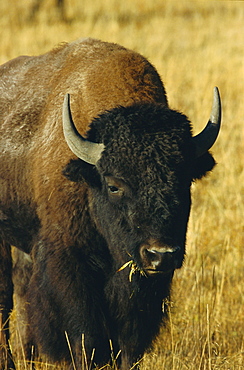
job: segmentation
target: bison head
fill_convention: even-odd
[[[215,161],[208,151],[217,138],[220,125],[220,100],[217,88],[215,88],[214,102],[210,119],[202,133],[193,138],[191,126],[186,116],[159,104],[138,103],[127,107],[118,107],[103,113],[92,121],[88,135],[88,139],[84,139],[77,131],[72,120],[68,94],[65,99],[63,113],[64,133],[68,146],[79,159],[70,162],[65,171],[67,177],[73,181],[86,181],[88,185],[90,212],[98,230],[106,241],[114,261],[114,271],[121,270],[130,265],[130,280],[133,274],[153,277],[154,276],[172,274],[175,269],[181,267],[184,258],[186,231],[190,208],[190,185],[196,178],[200,178],[213,168]]]

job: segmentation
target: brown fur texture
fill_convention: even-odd
[[[31,345],[54,362],[62,360],[71,361],[65,334],[69,336],[77,368],[82,365],[81,338],[84,333],[88,359],[95,347],[94,362],[102,365],[109,361],[110,355],[109,339],[113,341],[115,352],[121,350],[120,363],[121,369],[126,370],[143,355],[154,339],[166,314],[161,311],[162,301],[169,297],[173,270],[181,266],[184,258],[186,231],[190,207],[190,183],[196,178],[200,178],[214,167],[214,158],[207,152],[199,159],[195,158],[190,123],[184,115],[169,109],[164,87],[156,70],[144,57],[120,46],[91,39],[86,39],[63,45],[39,57],[20,57],[0,66],[0,102],[1,144],[0,205],[0,305],[5,322],[12,307],[12,293],[10,245],[17,247],[14,265],[14,285],[22,316],[26,315],[24,306],[28,301],[28,331],[22,331],[27,357]],[[89,165],[73,155],[64,140],[62,128],[62,106],[65,93],[71,94],[71,110],[75,124],[79,132],[93,141],[105,143],[105,150],[96,166]],[[173,253],[165,252],[158,274],[147,276],[145,270],[153,261],[157,248],[171,249]],[[117,271],[130,260],[134,269],[127,278],[129,266]],[[23,252],[30,253],[33,265],[24,257]],[[9,355],[8,368],[14,367]],[[0,362],[0,370],[6,365]],[[5,343],[9,339],[7,330]],[[30,279],[26,279],[26,270]]]

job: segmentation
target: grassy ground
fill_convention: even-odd
[[[67,0],[66,21],[61,21],[59,14],[54,6],[54,0],[45,0],[36,16],[31,18],[31,0],[10,0],[0,2],[0,63],[21,54],[38,54],[48,50],[60,42],[73,40],[80,37],[89,36],[120,43],[145,55],[157,68],[165,84],[171,107],[184,112],[193,122],[196,134],[205,124],[211,111],[212,89],[215,85],[219,86],[223,103],[223,124],[220,136],[212,151],[217,161],[218,165],[212,174],[202,181],[193,185],[193,204],[188,233],[187,256],[184,267],[176,272],[173,288],[173,300],[168,327],[163,330],[152,351],[146,355],[142,363],[142,370],[215,369],[244,369],[244,290],[243,286],[244,276],[243,251],[244,243],[244,207],[243,196],[244,178],[243,123],[244,67],[243,50],[244,20],[244,1],[212,1],[112,0]],[[28,369],[19,352],[16,359],[19,370]],[[48,364],[40,364],[37,369],[49,369]]]

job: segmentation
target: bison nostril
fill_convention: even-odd
[[[154,250],[150,250],[146,249],[145,251],[146,257],[149,263],[149,267],[150,269],[150,264],[153,269],[156,269],[161,265],[162,261],[162,254]]]
[[[147,257],[149,261],[152,265],[155,268],[159,267],[162,263],[162,261],[165,257],[165,253],[164,252],[160,252],[155,250],[150,250],[146,249],[145,252]]]
[[[177,268],[178,263],[178,259],[177,257],[180,251],[180,247],[170,247],[166,246],[158,247],[153,246],[153,248],[148,247],[144,248],[143,249],[143,260],[145,267],[146,270],[150,270],[166,272],[171,271]]]
[[[145,253],[151,256],[155,255],[153,256],[155,256],[157,252],[155,250],[145,249]]]

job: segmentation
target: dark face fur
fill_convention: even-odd
[[[146,104],[124,108],[120,107],[105,113],[93,121],[89,135],[89,140],[96,142],[102,142],[106,145],[102,156],[95,167],[80,161],[79,171],[90,187],[90,202],[91,212],[99,231],[105,238],[115,263],[114,269],[120,269],[127,261],[134,265],[134,273],[139,273],[149,276],[172,273],[177,268],[181,267],[184,258],[185,248],[186,231],[190,208],[190,186],[193,178],[199,178],[214,166],[214,160],[208,152],[200,159],[195,158],[190,124],[185,116],[162,106]]]

